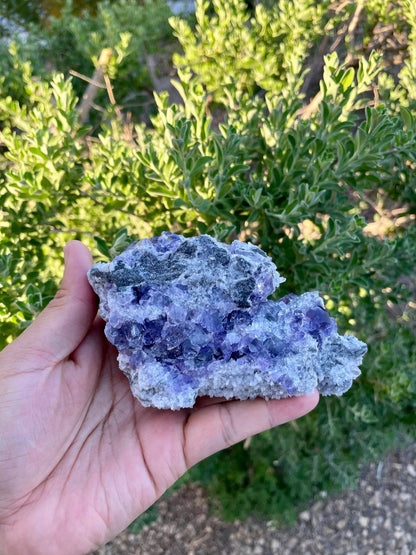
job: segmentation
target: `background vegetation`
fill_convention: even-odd
[[[281,0],[249,7],[241,0],[197,1],[195,17],[176,18],[162,1],[117,0],[98,3],[94,12],[81,15],[68,4],[54,17],[33,19],[24,36],[0,44],[0,342],[3,346],[24,329],[53,296],[62,273],[62,246],[71,238],[81,239],[101,258],[112,257],[134,239],[170,230],[190,235],[207,232],[226,242],[236,238],[253,241],[271,255],[286,280],[278,294],[319,289],[342,332],[353,332],[370,345],[359,380],[343,398],[324,398],[316,411],[299,421],[262,434],[195,467],[188,477],[205,482],[227,517],[245,517],[251,512],[287,521],[318,492],[352,486],[363,463],[416,438],[416,396],[415,295],[416,215],[416,9],[413,2]],[[83,104],[79,99],[91,84],[97,95]],[[100,53],[111,47],[111,55],[99,69]]]

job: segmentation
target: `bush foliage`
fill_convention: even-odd
[[[122,98],[138,97],[148,85],[140,61],[151,43],[170,37],[167,30],[168,7],[159,8],[129,0],[98,4],[97,15],[77,18],[68,6],[61,19],[53,20],[47,30],[34,26],[26,43],[15,41],[0,59],[0,276],[0,342],[3,346],[25,328],[52,297],[61,276],[63,244],[70,238],[82,239],[99,257],[110,258],[135,239],[169,230],[189,235],[209,233],[226,242],[236,238],[253,241],[271,255],[286,280],[278,294],[319,290],[342,332],[353,332],[370,345],[361,377],[346,396],[322,400],[317,410],[300,421],[260,435],[195,467],[190,477],[207,482],[229,517],[245,517],[252,511],[286,521],[318,491],[353,485],[362,463],[415,438],[416,380],[415,315],[416,197],[415,177],[416,149],[416,12],[410,0],[380,12],[377,1],[369,2],[360,14],[359,33],[351,35],[359,3],[350,2],[342,15],[325,3],[311,0],[281,1],[257,6],[251,15],[241,0],[197,2],[195,20],[169,19],[178,42],[174,59],[177,70],[175,86],[182,100],[174,105],[167,92],[155,95],[156,109],[151,121],[123,106]],[[80,82],[68,75],[70,69],[90,75],[103,47],[111,47],[116,54],[107,69],[118,105],[103,90],[96,113],[92,105],[89,123],[80,124],[78,98],[82,91]],[[400,28],[407,38],[407,57],[399,72],[390,70],[382,53],[369,50],[378,21]],[[314,102],[305,95],[308,69],[324,44],[328,46]]]

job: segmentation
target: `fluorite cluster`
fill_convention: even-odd
[[[198,395],[243,399],[251,399],[259,396],[267,399],[311,394],[316,387],[323,395],[342,394],[351,386],[352,380],[360,374],[359,367],[367,346],[351,335],[339,336],[334,318],[329,316],[318,293],[310,292],[297,296],[291,293],[277,301],[267,300],[283,280],[271,259],[256,245],[235,241],[228,246],[206,235],[187,238],[165,231],[160,236],[134,243],[111,262],[95,264],[88,274],[89,281],[100,299],[100,313],[106,322],[105,331],[108,340],[117,347],[120,369],[128,376],[133,394],[145,406],[175,409],[193,406]]]

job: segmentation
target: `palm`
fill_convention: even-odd
[[[182,447],[183,427],[187,413],[145,409],[132,397],[127,380],[118,370],[114,350],[104,339],[99,321],[71,358],[53,369],[46,379],[27,369],[17,380],[24,379],[26,392],[22,403],[14,404],[14,411],[19,411],[25,420],[9,421],[10,436],[19,438],[19,446],[9,458],[11,472],[0,472],[2,485],[7,484],[12,495],[2,494],[2,511],[12,508],[19,511],[19,527],[31,529],[35,535],[34,545],[45,545],[44,532],[54,526],[57,536],[53,538],[54,548],[59,544],[59,552],[86,552],[109,539],[147,507],[186,470]],[[23,446],[17,427],[25,429]],[[73,540],[77,548],[70,546]],[[51,423],[46,430],[45,422]]]
[[[118,369],[115,350],[104,338],[101,319],[95,318],[95,298],[85,281],[85,268],[72,276],[80,288],[75,300],[83,315],[74,316],[77,312],[58,297],[32,327],[0,355],[0,443],[4,444],[0,452],[0,540],[3,532],[12,546],[21,539],[21,552],[40,553],[85,553],[111,538],[151,504],[191,465],[212,453],[259,431],[300,416],[313,408],[318,398],[301,398],[267,403],[263,401],[222,403],[211,401],[201,408],[176,412],[145,408],[132,397],[128,382]],[[52,319],[56,327],[55,337],[50,339],[46,333]],[[75,330],[71,337],[66,336],[68,325]],[[59,317],[64,331],[59,334]],[[39,338],[44,338],[45,348]]]

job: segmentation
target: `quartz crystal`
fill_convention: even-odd
[[[277,301],[267,300],[283,280],[270,257],[254,244],[235,241],[228,246],[207,235],[188,238],[164,231],[160,236],[135,242],[109,263],[97,262],[88,273],[89,281],[100,299],[100,314],[106,322],[105,333],[109,341],[117,347],[119,366],[129,379],[132,392],[144,406],[175,409],[193,406],[198,395],[242,399],[251,399],[259,396],[268,399],[311,394],[316,387],[324,395],[344,393],[360,373],[358,367],[366,350],[366,345],[351,335],[340,336],[334,319],[325,311],[323,301],[316,291],[298,295],[290,294]]]

